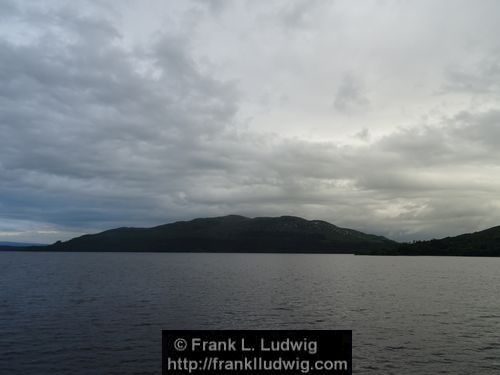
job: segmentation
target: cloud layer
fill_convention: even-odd
[[[500,153],[497,146],[500,141],[500,59],[498,2],[423,2],[376,1],[355,5],[347,1],[282,1],[256,3],[249,1],[191,1],[180,5],[157,3],[151,10],[126,2],[114,8],[97,3],[5,2],[0,15],[0,240],[49,241],[122,225],[148,226],[180,219],[235,213],[252,216],[290,214],[327,220],[333,223],[404,240],[444,236],[500,224]]]

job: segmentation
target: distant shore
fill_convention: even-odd
[[[236,215],[229,215],[220,217],[194,219],[190,221],[181,221],[150,228],[140,228],[126,227],[113,229],[95,234],[88,234],[63,242],[59,241],[53,244],[44,246],[0,246],[0,251],[16,251],[99,252],[136,252],[209,253],[262,253],[285,254],[339,254],[397,256],[445,256],[500,257],[500,226],[473,233],[433,240],[408,243],[400,243],[379,235],[368,234],[352,229],[339,227],[321,220],[309,220],[292,216],[250,218]]]

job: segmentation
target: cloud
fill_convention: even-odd
[[[446,81],[442,91],[447,92],[454,92],[465,93],[475,95],[493,94],[497,97],[500,93],[500,64],[499,60],[500,54],[500,49],[496,48],[480,58],[480,60],[461,64],[455,64],[446,70]]]
[[[369,101],[366,96],[360,82],[350,74],[344,75],[335,95],[334,104],[335,109],[343,113],[351,113],[365,109],[369,106]]]
[[[296,1],[286,1],[279,10],[279,13],[282,18],[284,24],[287,28],[292,30],[297,29],[309,28],[314,21],[315,12],[321,9],[319,5],[324,5],[324,0],[298,0]]]
[[[336,224],[407,240],[454,234],[499,224],[500,220],[498,153],[500,109],[493,100],[499,92],[490,77],[497,75],[493,60],[486,64],[482,48],[475,64],[467,62],[460,70],[460,78],[452,75],[447,61],[437,63],[429,78],[416,83],[413,69],[420,67],[377,38],[383,53],[373,55],[371,32],[352,20],[364,19],[367,9],[352,7],[346,2],[284,3],[256,5],[252,2],[225,4],[213,2],[214,12],[195,12],[200,4],[166,7],[165,14],[188,13],[198,21],[195,29],[191,21],[184,28],[158,22],[144,44],[131,41],[118,14],[128,12],[126,7],[103,11],[80,4],[62,7],[54,3],[21,7],[12,2],[4,2],[5,32],[0,43],[0,231],[23,240],[52,240],[122,225],[148,226],[181,219],[235,213],[250,215],[296,215],[327,220]],[[393,32],[395,24],[390,23],[387,30],[381,26],[391,12],[407,17],[411,12],[390,2],[369,20],[374,32],[408,48]],[[470,96],[479,92],[487,105],[463,104],[462,95]],[[416,19],[435,10],[428,4],[416,13]],[[418,31],[406,24],[404,34],[420,38]],[[420,59],[429,46],[422,43],[414,53]],[[288,22],[285,30],[271,21]],[[342,23],[342,15],[353,23]],[[331,30],[331,19],[339,20]],[[364,129],[353,137],[353,129]],[[371,50],[372,60],[364,61]],[[266,105],[258,104],[267,96]]]
[[[361,140],[365,141],[369,141],[371,137],[371,135],[368,128],[363,128],[363,129],[356,133],[355,136]]]
[[[158,190],[165,189],[167,194],[178,185],[184,174],[194,173],[191,167],[203,169],[211,160],[197,167],[193,160],[202,141],[223,130],[234,115],[235,92],[228,85],[201,74],[190,57],[185,41],[162,35],[145,56],[136,56],[116,45],[120,34],[103,20],[89,19],[65,11],[64,17],[54,17],[51,25],[62,32],[56,36],[42,31],[39,36],[40,42],[21,46],[2,40],[0,63],[3,83],[2,87],[0,124],[1,138],[2,195],[5,205],[2,215],[8,219],[20,210],[33,219],[46,220],[61,225],[79,224],[94,217],[97,222],[113,221],[123,213],[119,207],[126,201],[127,211],[140,207],[137,217],[151,206]],[[152,70],[139,73],[136,63],[139,58]],[[145,196],[139,204],[133,200],[139,195]],[[107,209],[101,208],[105,200]]]
[[[197,2],[202,5],[206,7],[212,12],[216,14],[220,12],[226,8],[229,4],[229,0],[194,0]]]

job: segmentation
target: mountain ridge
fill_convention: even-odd
[[[0,247],[4,246],[11,247],[20,247],[39,246],[47,246],[48,244],[37,243],[25,242],[5,241],[0,241]]]
[[[339,227],[322,220],[307,220],[296,216],[262,217],[249,218],[237,215],[228,215],[214,218],[199,218],[188,221],[179,221],[148,228],[120,227],[93,234],[87,234],[63,242],[59,241],[49,246],[24,248],[28,250],[66,251],[123,251],[146,252],[260,252],[293,253],[352,253],[359,249],[379,250],[396,247],[397,243],[384,237],[365,233],[351,229]]]
[[[238,215],[228,215],[219,217],[201,218],[164,224],[149,228],[123,227],[111,229],[96,234],[86,234],[63,242],[59,241],[51,245],[41,246],[7,246],[0,244],[0,250],[88,251],[93,252],[105,251],[146,252],[208,252],[255,253],[345,253],[360,255],[406,255],[471,256],[500,256],[500,225],[483,230],[451,237],[406,243],[399,243],[382,236],[368,234],[352,229],[339,227],[323,220],[307,220],[296,216],[262,217],[250,218]]]

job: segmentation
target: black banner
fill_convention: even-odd
[[[328,374],[352,374],[352,331],[343,330],[200,330],[163,330],[162,335],[162,375],[205,375],[267,374],[286,373],[290,375],[311,374],[315,375]]]

